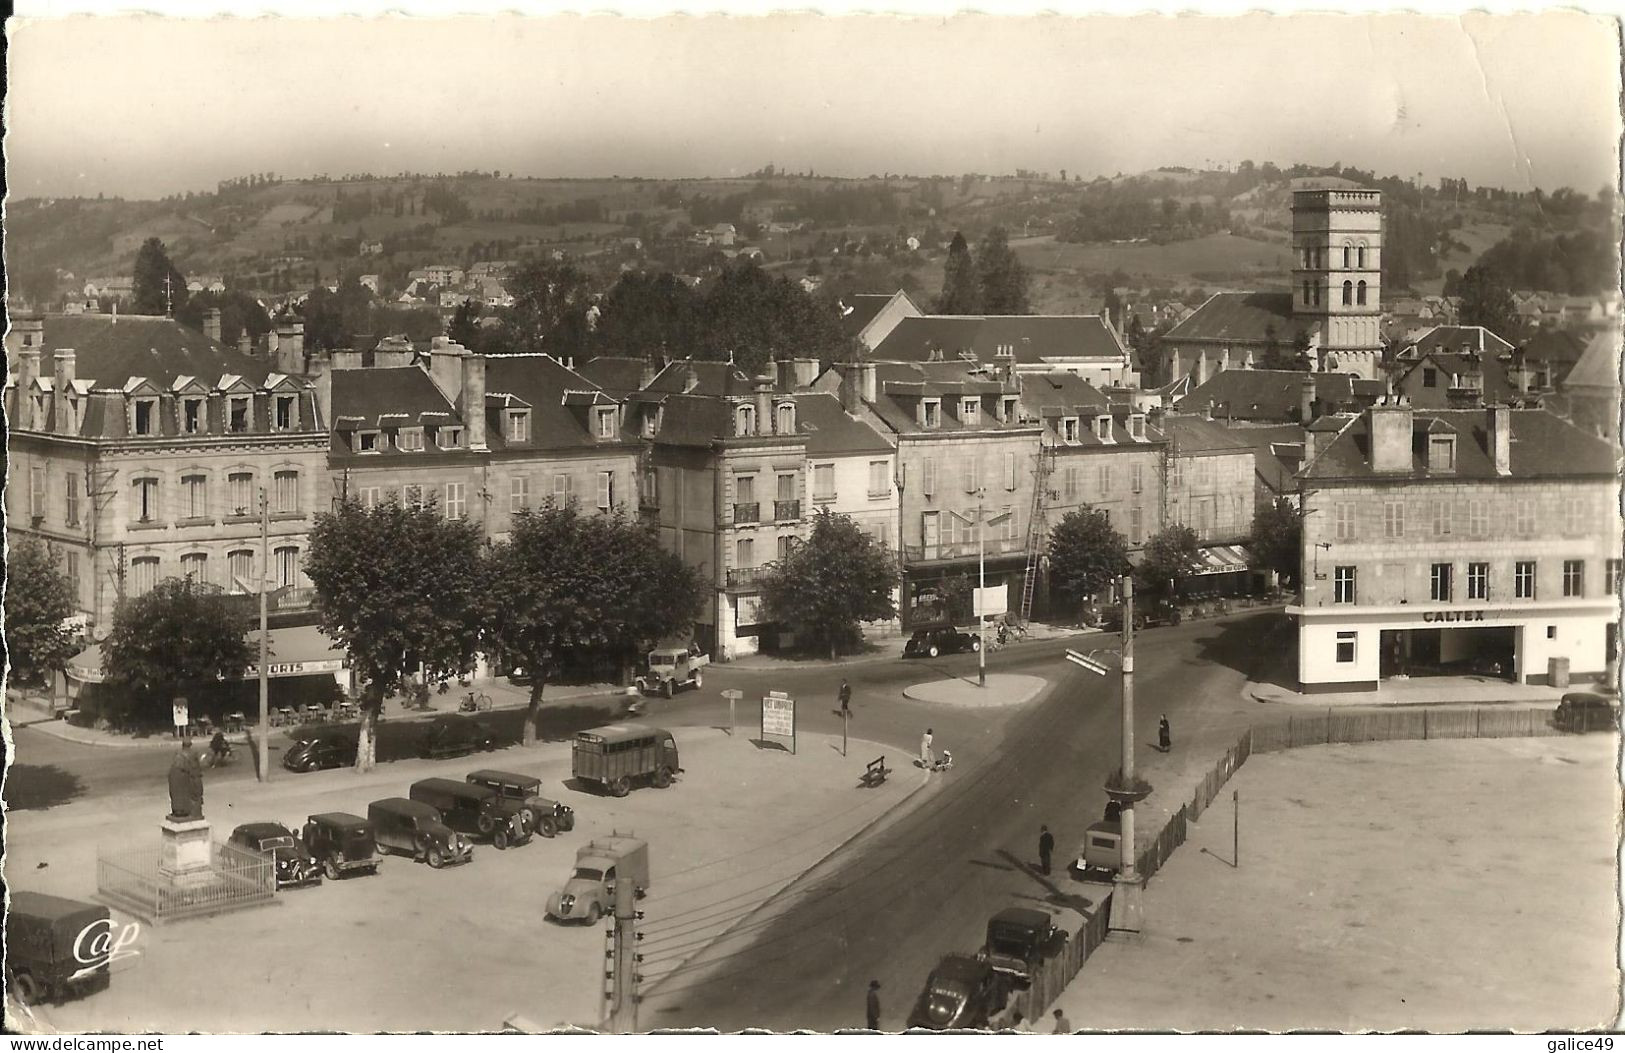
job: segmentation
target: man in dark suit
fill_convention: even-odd
[[[1042,825],[1038,846],[1041,870],[1046,875],[1051,872],[1051,859],[1054,847],[1054,837],[1048,830],[1047,825]]]
[[[868,990],[867,999],[867,1010],[866,1019],[868,1028],[872,1030],[880,1030],[880,1000],[879,996],[880,982],[876,980],[871,980]]]

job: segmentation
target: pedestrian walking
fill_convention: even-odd
[[[1042,873],[1048,875],[1051,871],[1051,859],[1054,847],[1054,837],[1048,830],[1047,825],[1041,825],[1041,833],[1039,839],[1038,849]]]
[[[881,985],[878,980],[871,980],[868,988],[866,1018],[868,1030],[880,1030],[880,999],[879,992]]]
[[[1070,1034],[1075,1030],[1072,1024],[1060,1008],[1055,1008],[1053,1015],[1055,1021],[1053,1031],[1054,1034]]]
[[[843,679],[839,692],[839,696],[840,710],[843,717],[850,717],[850,710],[851,690],[848,682]]]
[[[928,728],[922,737],[920,747],[920,758],[921,766],[927,770],[931,770],[934,766],[935,761],[932,746],[934,736],[933,729]]]
[[[1171,728],[1168,720],[1165,714],[1160,717],[1158,734],[1159,736],[1159,747],[1161,751],[1165,753],[1170,752],[1171,748]]]

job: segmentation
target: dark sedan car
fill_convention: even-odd
[[[283,755],[282,764],[288,771],[305,772],[348,766],[355,763],[358,742],[354,735],[332,730],[321,731],[313,730],[299,733]]]
[[[939,1030],[987,1028],[992,1016],[1003,1007],[1006,994],[1005,982],[986,959],[963,954],[949,954],[933,969],[908,1019],[907,1027]]]
[[[1600,693],[1585,691],[1564,693],[1553,715],[1554,725],[1560,730],[1571,732],[1586,732],[1596,730],[1618,730],[1620,725],[1620,714],[1618,701]]]
[[[904,657],[931,657],[968,651],[974,652],[980,650],[981,642],[978,636],[950,627],[917,630],[905,645]]]
[[[420,749],[420,755],[426,758],[436,758],[462,756],[481,750],[488,751],[497,749],[499,744],[491,727],[484,721],[464,717],[446,716],[435,719],[426,730]]]
[[[1168,601],[1136,603],[1134,618],[1134,631],[1140,631],[1150,627],[1180,624],[1182,619],[1180,607]],[[1112,604],[1100,609],[1100,628],[1106,632],[1121,632],[1123,625],[1123,608],[1121,604]]]
[[[323,876],[319,865],[300,838],[282,824],[271,822],[257,822],[239,825],[229,837],[228,844],[255,853],[271,856],[274,860],[276,884],[279,888],[321,883]]]

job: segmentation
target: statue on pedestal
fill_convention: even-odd
[[[192,740],[188,737],[184,739],[173,759],[168,774],[168,783],[171,808],[168,819],[175,820],[202,819],[204,798],[201,760],[193,748]]]

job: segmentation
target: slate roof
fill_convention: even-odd
[[[857,337],[898,294],[891,294],[857,294],[846,299],[842,303],[851,310],[841,316],[840,323],[847,336]]]
[[[1513,349],[1513,345],[1481,326],[1434,326],[1416,338],[1414,343],[1419,356],[1435,350],[1458,354],[1465,348],[1479,355],[1498,356],[1510,353]]]
[[[1601,332],[1591,339],[1580,359],[1569,372],[1561,383],[1565,391],[1578,387],[1618,390],[1620,386],[1620,341],[1618,332]]]
[[[1459,410],[1414,409],[1412,463],[1408,473],[1374,473],[1370,466],[1369,413],[1344,417],[1342,429],[1299,474],[1299,479],[1314,480],[1379,478],[1398,481],[1446,478],[1476,480],[1497,478],[1487,436],[1487,411],[1483,409]],[[1546,410],[1508,410],[1511,431],[1510,478],[1570,477],[1578,475],[1613,477],[1617,474],[1616,451],[1608,441],[1589,434]],[[1426,472],[1426,434],[1442,426],[1458,435],[1455,471],[1446,475]]]
[[[448,414],[455,418],[455,407],[424,370],[417,366],[332,370],[331,404],[335,430],[367,430],[383,427],[416,426],[425,413]],[[444,417],[436,419],[436,423],[446,422]]]
[[[795,395],[798,430],[806,436],[808,457],[822,457],[869,453],[891,453],[894,449],[873,427],[847,413],[836,395],[824,393],[801,393]]]
[[[974,431],[1022,430],[1037,427],[1035,423],[999,422],[992,412],[991,399],[1007,394],[1017,394],[1014,390],[1007,391],[999,378],[962,361],[935,363],[876,363],[876,399],[870,408],[894,432],[927,435]],[[970,395],[983,397],[983,406],[976,426],[967,426],[960,421],[950,399]],[[923,398],[941,398],[943,402],[939,428],[922,429],[916,422],[916,409]]]
[[[491,395],[513,395],[531,407],[530,440],[522,449],[604,448],[617,446],[622,439],[596,439],[593,429],[592,407],[614,405],[617,401],[585,377],[546,354],[491,355],[486,359],[487,442],[494,453],[510,448],[504,436],[500,411],[491,407]]]
[[[1268,326],[1274,325],[1277,339],[1284,348],[1290,348],[1296,331],[1301,328],[1307,331],[1314,325],[1310,320],[1295,318],[1292,312],[1293,299],[1291,292],[1221,292],[1214,294],[1194,312],[1166,333],[1162,339],[1169,342],[1192,341],[1209,341],[1231,343],[1266,343]]]
[[[1567,364],[1576,363],[1585,353],[1588,342],[1570,330],[1540,330],[1520,344],[1527,361],[1542,361]]]
[[[707,395],[742,395],[754,392],[754,383],[745,373],[732,363],[727,362],[686,359],[670,362],[645,390],[658,393],[685,393]],[[698,382],[692,392],[685,392],[690,367]]]
[[[1437,351],[1424,354],[1398,377],[1398,383],[1404,387],[1405,393],[1416,407],[1449,408],[1449,388],[1463,383],[1462,379],[1476,374],[1480,378],[1482,402],[1501,402],[1521,395],[1507,377],[1505,361],[1495,357],[1476,358],[1468,355]],[[1438,369],[1444,381],[1431,388],[1424,386],[1418,372],[1427,368]]]
[[[1164,441],[1165,435],[1147,417],[1142,439],[1134,439],[1128,428],[1129,406],[1113,403],[1110,396],[1074,374],[1062,371],[1039,375],[1026,374],[1021,377],[1021,408],[1025,414],[1038,417],[1045,430],[1046,441],[1066,449],[1085,447],[1129,447]],[[1093,430],[1093,419],[1103,414],[1113,417],[1109,442],[1097,437]],[[1079,418],[1077,438],[1071,441],[1063,439],[1063,419],[1070,416]]]
[[[238,352],[166,316],[98,315],[46,316],[43,320],[43,342],[39,370],[44,377],[52,375],[51,356],[56,349],[75,349],[75,376],[95,380],[97,389],[121,389],[132,376],[145,377],[164,387],[179,374],[197,377],[212,385],[224,374],[238,375],[258,387],[271,370],[268,361]]]
[[[875,348],[870,357],[876,361],[904,362],[955,361],[973,360],[988,363],[1002,361],[997,350],[1002,346],[1010,347],[1016,364],[1030,365],[1061,358],[1090,358],[1121,361],[1127,351],[1099,315],[1038,316],[927,315],[902,319]]]
[[[1218,372],[1174,403],[1177,411],[1189,413],[1206,413],[1211,403],[1214,416],[1243,420],[1289,422],[1298,420],[1300,414],[1302,382],[1307,378],[1315,383],[1315,397],[1323,413],[1330,407],[1355,406],[1354,379],[1350,374],[1309,372],[1288,370],[1226,369]]]
[[[1164,415],[1158,423],[1159,428],[1174,443],[1174,451],[1177,456],[1250,452],[1256,448],[1257,440],[1248,437],[1247,432],[1251,430],[1226,427],[1222,422],[1194,416]]]
[[[635,356],[600,356],[584,363],[577,370],[581,375],[602,389],[617,394],[624,394],[639,390],[642,384],[643,372],[647,362],[644,358]]]

